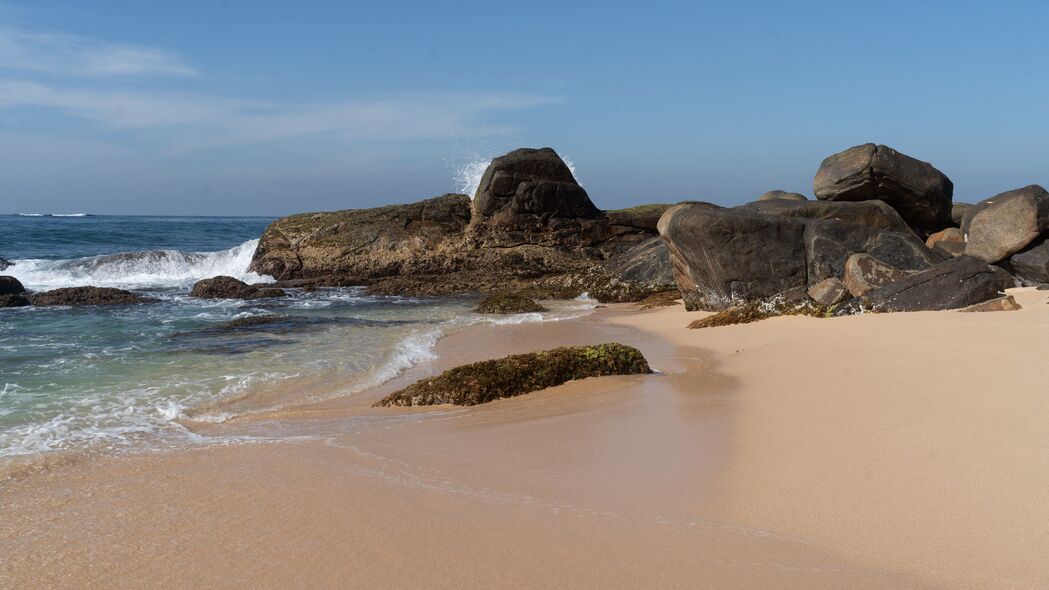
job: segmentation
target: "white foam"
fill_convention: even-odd
[[[271,281],[273,278],[247,271],[259,240],[255,238],[228,250],[200,253],[165,250],[98,256],[67,260],[19,259],[7,272],[17,278],[29,290],[41,290],[77,286],[119,287],[132,289],[153,288],[186,287],[201,279],[221,275],[228,275],[249,283]]]
[[[472,199],[474,198],[485,171],[491,163],[493,157],[477,157],[458,167],[455,171],[455,176],[454,181],[457,193],[468,195]],[[579,181],[574,163],[568,158],[563,155],[559,154],[561,158],[582,187],[582,182]]]

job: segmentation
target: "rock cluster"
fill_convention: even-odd
[[[564,347],[547,351],[516,355],[459,366],[443,373],[437,377],[417,382],[380,400],[375,406],[416,406],[446,404],[475,405],[503,398],[516,396],[559,385],[571,380],[610,375],[646,374],[652,372],[643,355],[636,349],[616,342],[590,346]]]
[[[953,183],[933,166],[885,146],[862,144],[824,159],[813,182],[817,201],[791,200],[764,195],[761,200],[734,208],[719,208],[697,203],[680,204],[668,209],[657,224],[687,308],[716,311],[736,308],[745,303],[778,301],[835,306],[837,314],[866,309],[881,311],[912,311],[962,308],[999,297],[1001,291],[1017,285],[1017,278],[1028,283],[1049,282],[1049,193],[1035,185],[1002,193],[975,205],[953,204]]]
[[[668,205],[651,205],[615,211],[600,211],[553,149],[519,149],[493,160],[483,176],[474,198],[453,193],[415,203],[368,209],[294,215],[274,221],[262,235],[250,269],[283,280],[307,281],[319,285],[367,285],[375,293],[436,295],[466,292],[529,291],[545,297],[575,296],[585,291],[613,300],[636,300],[674,285],[668,257],[655,227]]]

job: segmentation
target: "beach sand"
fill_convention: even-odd
[[[698,330],[684,328],[702,313],[686,313],[682,306],[643,311],[620,305],[574,321],[473,328],[441,340],[440,357],[371,392],[305,404],[220,425],[187,424],[209,435],[256,435],[274,439],[143,455],[71,459],[17,474],[0,485],[0,587],[209,587],[908,588],[1045,588],[1049,583],[1049,382],[1047,293],[1024,289],[1014,293],[1024,310],[999,313],[922,312],[823,319],[784,316],[753,324]],[[473,408],[373,409],[370,403],[398,386],[456,364],[521,351],[610,340],[640,347],[660,374],[591,379]]]

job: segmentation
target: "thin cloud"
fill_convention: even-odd
[[[556,102],[555,98],[514,93],[486,92],[464,93],[419,93],[318,104],[284,104],[197,94],[85,89],[51,85],[25,80],[0,80],[0,108],[30,107],[54,110],[66,116],[89,121],[111,130],[159,134],[167,153],[182,153],[217,147],[259,143],[325,134],[351,141],[413,139],[492,134],[506,131],[505,127],[484,125],[481,120],[492,112],[532,108]]]
[[[200,75],[197,70],[174,53],[153,47],[114,43],[58,32],[25,31],[0,27],[0,68],[91,78],[138,76],[144,75],[190,77]]]

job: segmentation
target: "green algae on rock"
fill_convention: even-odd
[[[747,302],[731,308],[724,310],[702,319],[696,320],[689,324],[688,328],[693,329],[751,323],[773,317],[788,315],[801,315],[813,317],[828,317],[833,314],[833,308],[827,308],[810,302],[794,303],[779,301],[766,301],[764,302]]]
[[[519,294],[511,293],[495,293],[486,296],[481,300],[476,310],[478,313],[495,314],[529,313],[546,311],[546,308],[530,298]]]
[[[374,406],[416,406],[450,404],[470,406],[489,402],[497,399],[516,396],[559,385],[568,381],[590,377],[613,375],[647,374],[652,372],[642,353],[635,348],[616,343],[605,343],[599,345],[563,347],[547,351],[516,355],[464,365],[451,369],[436,377],[419,381],[380,400]]]

